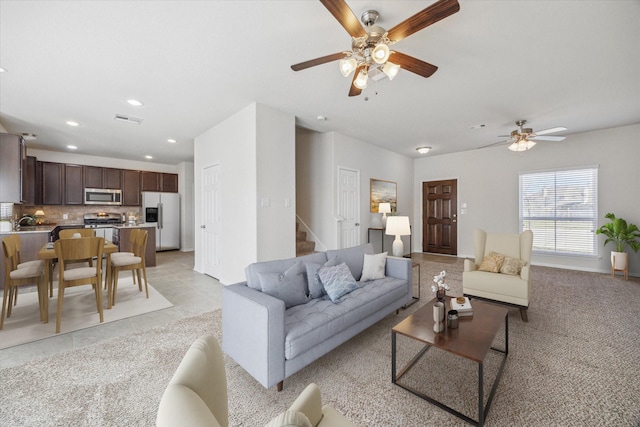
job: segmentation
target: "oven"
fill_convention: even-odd
[[[90,228],[95,229],[95,235],[98,237],[102,237],[106,240],[110,241],[114,241],[114,228],[123,224],[123,214],[115,213],[102,213],[96,213],[84,214],[84,228]]]

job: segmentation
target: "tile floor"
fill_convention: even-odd
[[[210,311],[221,307],[222,285],[214,278],[194,271],[194,252],[167,251],[157,253],[157,266],[147,268],[148,282],[175,306],[170,308],[70,333],[64,334],[34,342],[0,350],[0,369],[18,365],[30,360],[93,344],[103,340],[162,325],[172,321]]]

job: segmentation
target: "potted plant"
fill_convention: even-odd
[[[627,223],[624,219],[618,218],[612,213],[608,213],[604,216],[611,221],[603,225],[596,230],[596,234],[604,234],[607,238],[604,243],[605,247],[610,242],[615,243],[615,251],[611,251],[611,260],[613,269],[618,270],[627,270],[628,255],[625,251],[625,247],[628,246],[636,252],[640,249],[640,231],[636,225]]]

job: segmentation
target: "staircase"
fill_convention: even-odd
[[[308,254],[313,253],[315,249],[315,242],[311,241],[307,241],[306,238],[307,233],[303,231],[299,231],[299,223],[296,223],[296,256],[300,256]]]

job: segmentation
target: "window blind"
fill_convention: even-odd
[[[597,189],[598,167],[587,167],[579,169],[558,170],[520,173],[519,181],[520,204],[519,209],[520,231],[531,230],[534,236],[533,251],[549,254],[582,255],[597,256],[597,241],[595,231],[597,227]]]

